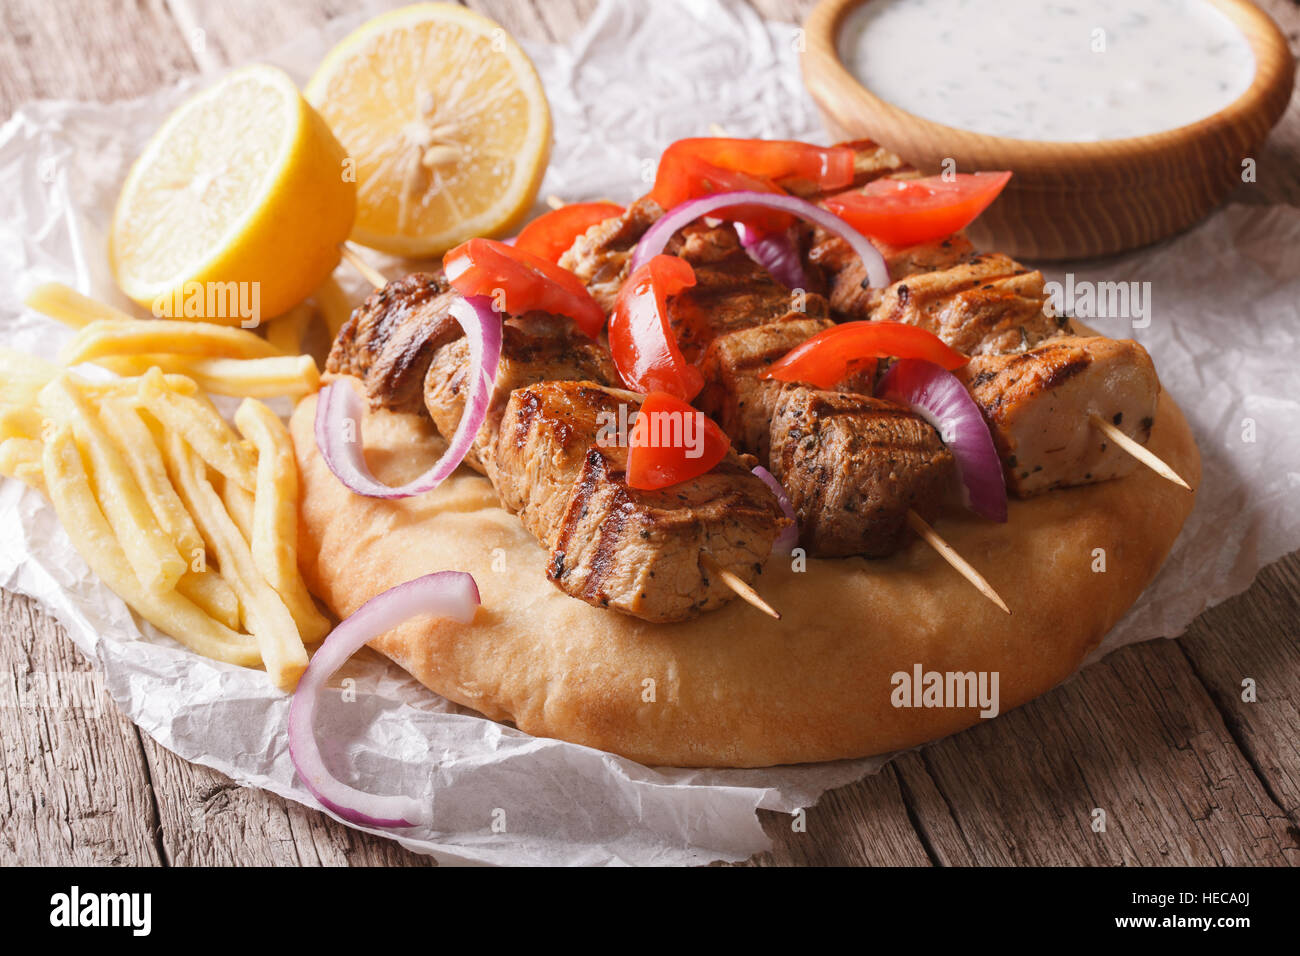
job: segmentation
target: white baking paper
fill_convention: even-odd
[[[529,736],[444,702],[370,651],[348,665],[358,696],[353,704],[325,701],[318,730],[340,775],[376,792],[425,792],[433,804],[434,829],[379,832],[445,862],[565,864],[688,864],[743,859],[769,846],[754,812],[759,807],[789,812],[815,803],[821,793],[880,768],[882,759],[745,771],[650,768],[584,747]],[[1205,473],[1196,508],[1159,579],[1106,641],[1104,651],[1137,640],[1178,635],[1201,610],[1245,589],[1261,567],[1300,545],[1300,445],[1293,439],[1300,399],[1300,211],[1293,208],[1229,207],[1180,239],[1132,256],[1074,269],[1076,281],[1150,281],[1151,324],[1131,330],[1132,320],[1088,319],[1099,331],[1136,336],[1154,355],[1164,384],[1187,412],[1204,455]],[[709,0],[648,3],[606,0],[580,35],[562,46],[528,44],[548,92],[555,118],[555,150],[543,190],[571,200],[606,197],[626,201],[643,192],[659,151],[676,137],[705,134],[715,122],[734,135],[826,139],[799,79],[795,26],[763,23],[746,7]],[[39,598],[62,623],[82,651],[98,662],[117,705],[156,740],[182,757],[311,806],[317,803],[296,781],[284,735],[288,700],[269,686],[263,674],[205,660],[144,626],[85,568],[40,495],[9,480],[0,485],[0,585]],[[57,279],[125,308],[106,270],[105,235],[116,193],[131,159],[184,92],[211,77],[129,102],[106,105],[43,101],[20,108],[0,132],[0,336],[6,345],[52,358],[70,332],[21,306],[21,292],[35,282]],[[363,17],[356,15],[309,33],[265,59],[304,81],[327,48]]]

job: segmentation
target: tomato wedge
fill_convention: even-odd
[[[878,179],[857,190],[839,194],[823,201],[827,209],[870,237],[899,246],[912,245],[947,236],[964,228],[977,218],[997,197],[1010,179],[1011,171],[956,174],[948,181],[942,175],[913,180]]]
[[[544,214],[528,224],[515,239],[513,247],[557,263],[564,252],[571,248],[575,240],[593,225],[624,213],[624,207],[608,202],[585,202],[567,205]]]
[[[909,324],[884,321],[856,321],[841,324],[825,330],[802,343],[769,367],[762,377],[783,381],[805,383],[820,388],[831,388],[851,372],[860,370],[863,360],[888,357],[923,359],[951,371],[967,363],[967,357],[951,348],[931,332]]]
[[[708,472],[724,458],[730,445],[729,439],[708,416],[672,395],[662,392],[651,392],[644,400],[638,412],[629,437],[626,478],[629,487],[644,490],[654,490],[677,484]]]
[[[609,343],[616,369],[629,388],[642,392],[665,392],[687,402],[700,392],[704,384],[702,373],[682,355],[668,320],[666,299],[695,284],[694,271],[686,261],[676,256],[660,254],[655,256],[635,271],[625,282],[619,293],[609,324]]]
[[[575,274],[536,255],[495,240],[474,238],[452,249],[443,257],[446,274],[452,286],[466,297],[480,295],[490,297],[498,311],[515,315],[537,310],[570,317],[582,332],[593,338],[598,336],[605,322],[604,312]]]

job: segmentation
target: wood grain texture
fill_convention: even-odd
[[[1181,640],[1128,647],[1022,710],[900,758],[878,775],[825,795],[797,831],[785,814],[761,814],[775,848],[750,860],[751,865],[1260,862],[1295,863],[1300,832],[1300,664],[1295,623],[1300,619],[1300,557],[1293,555],[1264,570],[1250,591],[1201,616]],[[49,617],[28,599],[0,592],[0,737],[3,741],[0,863],[428,865],[428,860],[263,791],[242,789],[208,768],[189,764],[145,738],[106,701],[98,715],[80,705],[82,684],[93,681],[93,670]],[[205,65],[191,47],[193,29],[203,29],[204,56],[213,66],[245,61],[354,6],[344,0],[109,2],[105,0],[5,0],[0,21],[0,117],[36,96],[102,99],[139,95]],[[1232,201],[1300,203],[1300,97],[1260,152],[1258,183],[1237,187]],[[580,28],[596,0],[473,0],[472,5],[523,37],[562,40]],[[815,0],[750,0],[763,16],[798,24]],[[1300,6],[1290,0],[1262,3],[1300,48]],[[46,674],[79,706],[48,703]],[[1107,810],[1107,832],[1091,831],[1091,810]],[[1241,700],[1241,681],[1258,681],[1258,701]]]
[[[1008,139],[942,125],[907,112],[873,95],[846,69],[837,52],[839,31],[846,18],[869,0],[821,0],[806,21],[807,42],[803,60],[804,77],[828,125],[843,139],[875,139],[929,175],[938,173],[946,163],[955,162],[957,170],[1010,169],[1016,174],[998,199],[968,230],[973,242],[1024,258],[1061,260],[1112,254],[1156,242],[1198,223],[1242,181],[1242,161],[1255,155],[1286,107],[1295,83],[1295,67],[1285,36],[1271,20],[1247,0],[1212,0],[1239,28],[1253,49],[1257,68],[1251,87],[1232,104],[1195,124],[1151,135],[1097,142],[1063,143]]]

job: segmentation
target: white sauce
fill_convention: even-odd
[[[1245,37],[1224,14],[1204,0],[869,0],[848,19],[841,34],[841,57],[850,70],[873,93],[908,112],[950,126],[1003,137],[1057,141],[1093,141],[1165,131],[1203,119],[1231,103],[1249,88],[1255,69],[1254,55]]]

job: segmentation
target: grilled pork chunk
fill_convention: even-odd
[[[824,391],[793,384],[780,391],[771,423],[772,471],[784,486],[800,519],[801,544],[817,555],[883,557],[900,548],[907,528],[906,513],[912,508],[928,521],[934,518],[955,475],[954,459],[934,428],[914,413],[896,404],[853,393]]]
[[[615,385],[619,380],[608,351],[596,341],[576,330],[571,319],[542,313],[531,313],[525,316],[507,320],[504,325],[501,357],[485,424],[465,462],[475,469],[488,474],[498,426],[511,392],[516,388],[542,381],[592,381],[604,385]],[[466,379],[469,362],[469,344],[462,335],[439,348],[433,355],[424,383],[424,403],[440,433],[448,437],[453,435],[464,411]]]
[[[1028,270],[1003,254],[991,253],[976,256],[944,270],[918,273],[894,282],[884,292],[872,318],[913,324],[931,331],[956,350],[971,356],[1023,350],[1060,333],[1066,323],[1052,315],[1041,272]]]
[[[550,552],[547,575],[564,592],[598,607],[608,607],[656,622],[678,621],[723,605],[735,595],[700,566],[703,553],[748,582],[753,580],[770,553],[774,540],[787,523],[773,494],[750,471],[750,463],[732,452],[708,474],[658,491],[633,490],[625,482],[627,449],[600,439],[603,415],[617,416],[627,393],[614,394],[594,383],[544,381],[513,390],[500,422],[493,459],[494,483],[504,503]]]
[[[327,372],[352,375],[362,380],[371,408],[384,408],[396,411],[421,413],[424,409],[423,384],[432,355],[443,345],[463,334],[458,322],[447,311],[459,295],[440,277],[426,273],[411,273],[372,292],[339,331],[327,360]]]
[[[829,276],[829,300],[833,313],[845,320],[869,320],[882,299],[883,290],[870,286],[865,266],[844,239],[819,231],[807,257],[810,263],[823,269]],[[947,269],[976,257],[973,245],[963,235],[954,235],[941,239],[910,246],[894,246],[881,242],[874,243],[885,258],[890,277],[896,282],[920,273]]]
[[[575,240],[574,245],[560,257],[559,264],[573,272],[582,280],[593,297],[607,313],[612,311],[619,291],[628,274],[628,264],[634,247],[648,228],[663,214],[663,210],[647,196],[638,200],[621,215],[597,224]]]
[[[1003,460],[1009,490],[1022,498],[1060,487],[1105,480],[1130,473],[1138,464],[1089,422],[1090,413],[1114,423],[1141,443],[1149,439],[1160,388],[1151,358],[1137,342],[1100,337],[1062,336],[1020,353],[978,356],[957,372],[982,410]]]

